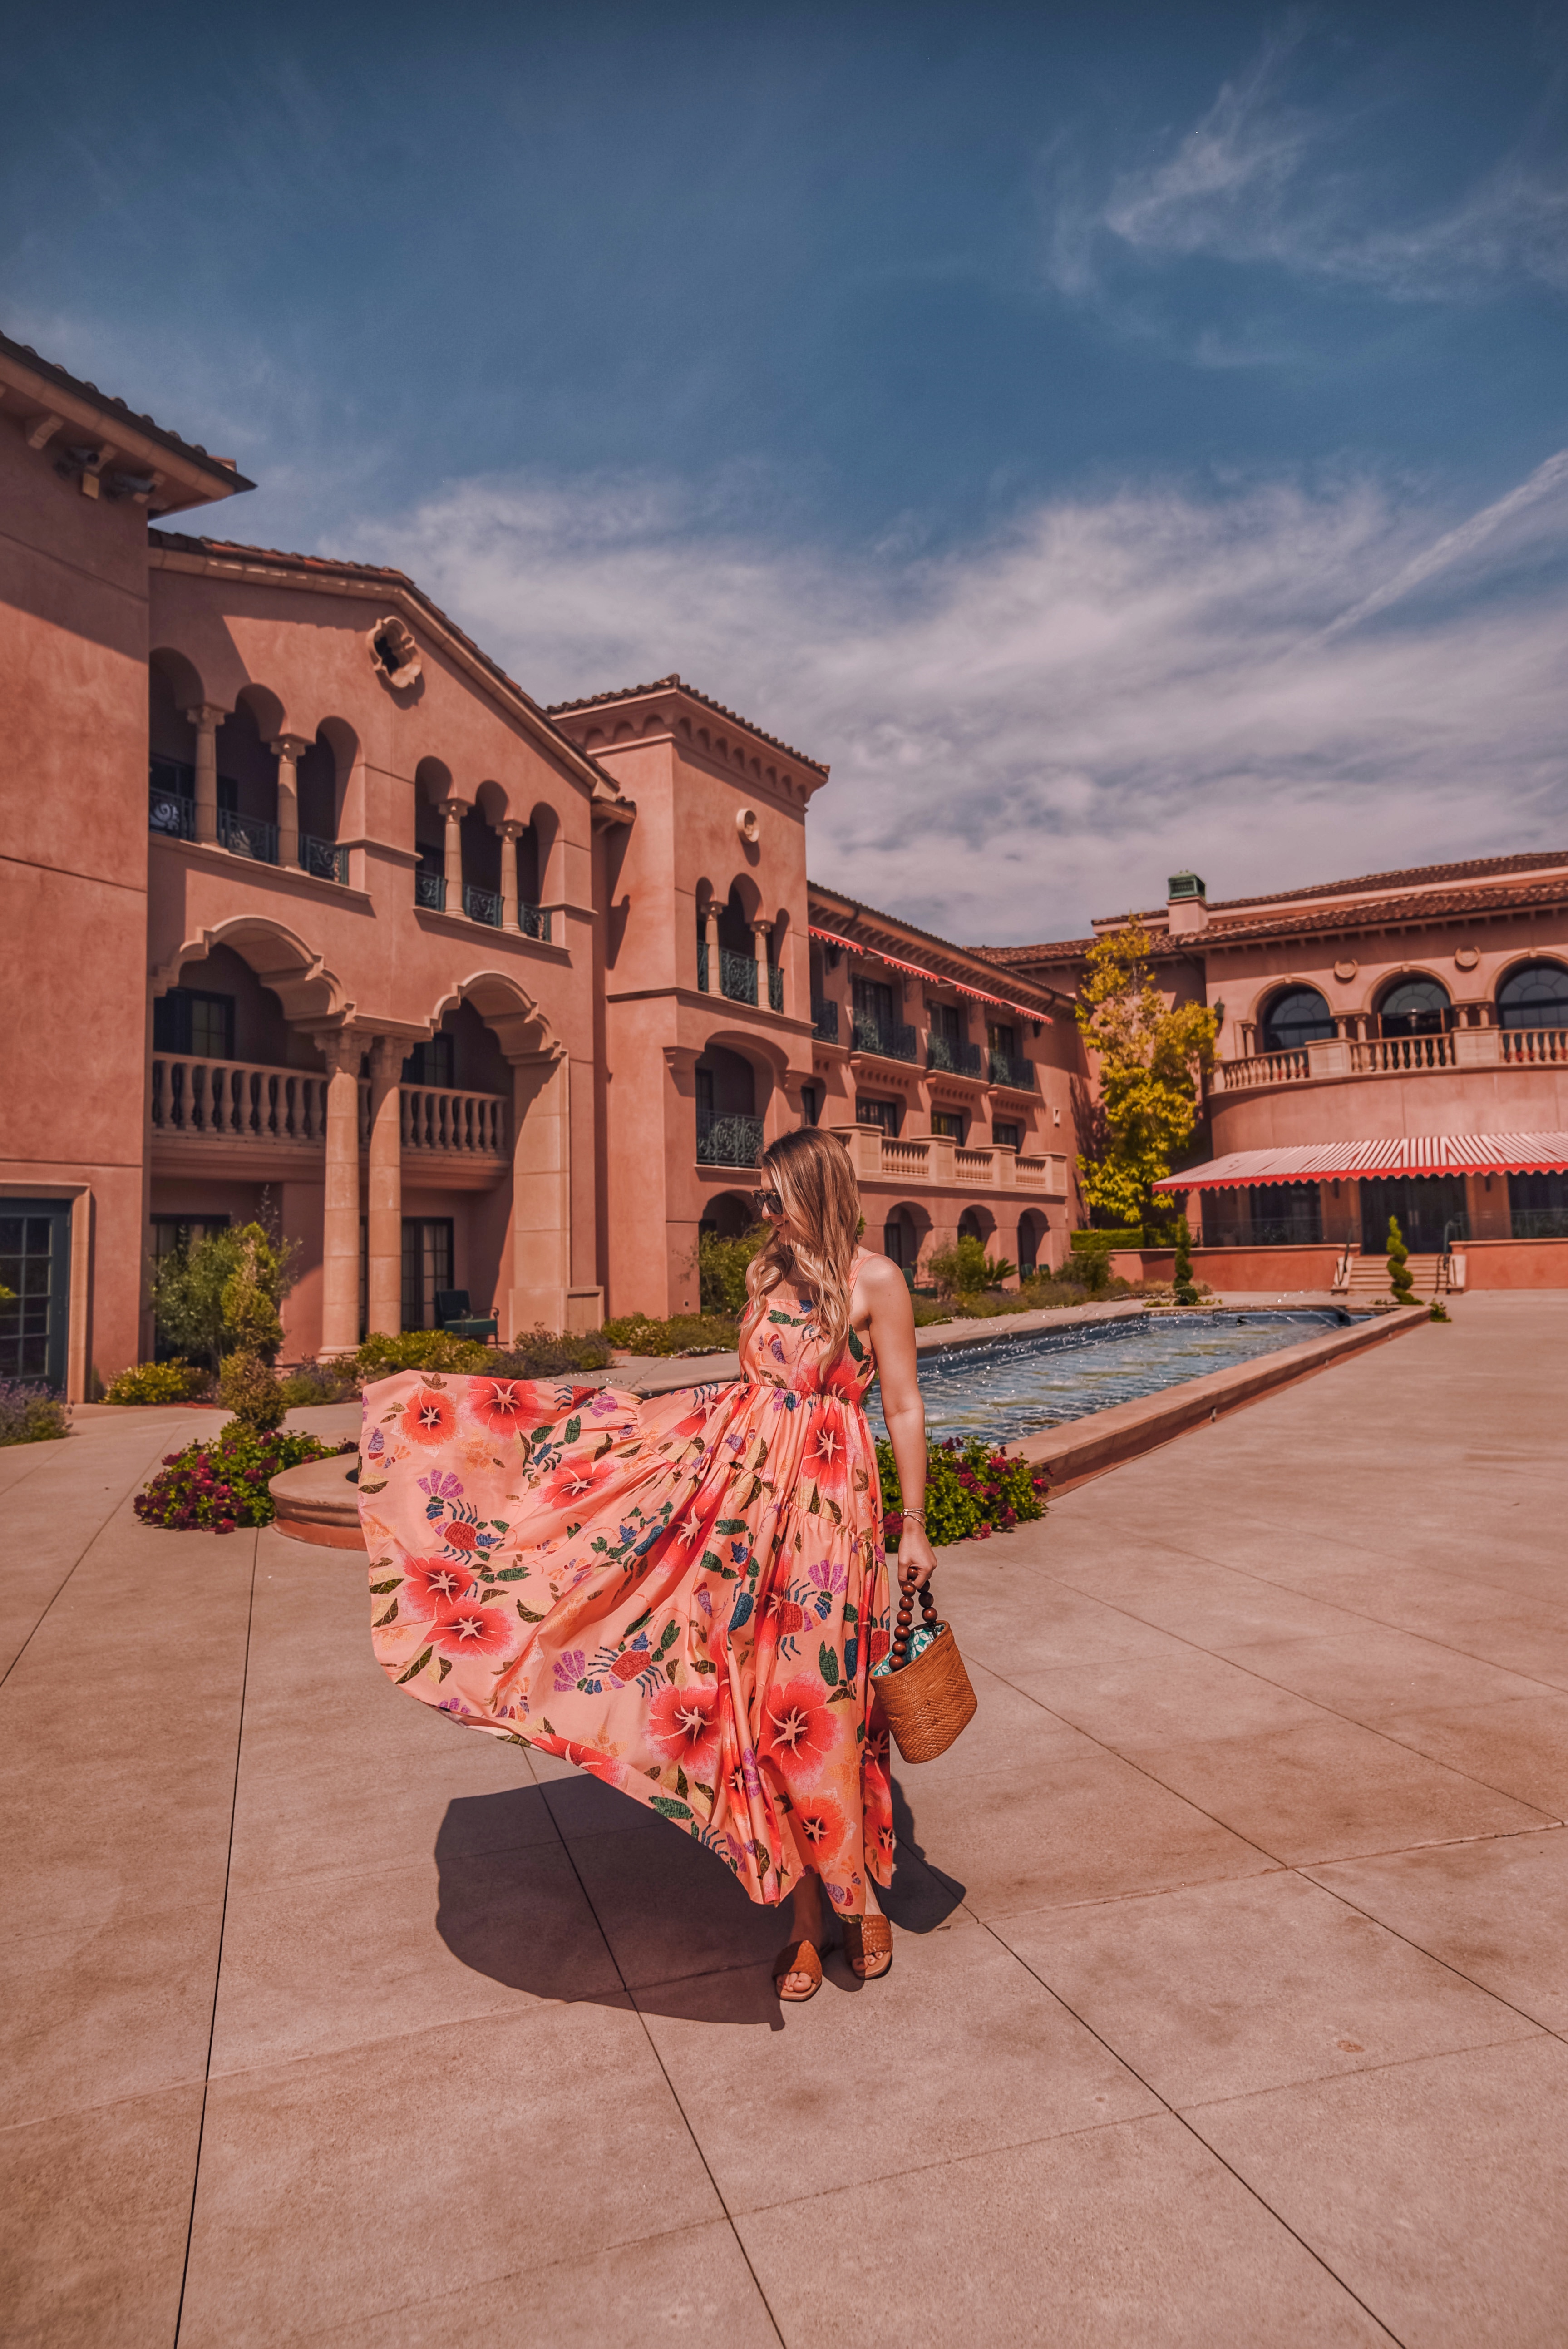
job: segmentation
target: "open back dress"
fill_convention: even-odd
[[[718,1855],[758,1903],[780,1902],[807,1867],[818,1871],[839,1914],[863,1913],[867,1881],[889,1883],[894,1850],[886,1748],[869,1675],[888,1651],[888,1586],[874,1448],[862,1405],[876,1363],[863,1335],[826,1361],[808,1294],[785,1283],[749,1305],[741,1325],[739,1381],[694,1386],[646,1401],[613,1387],[405,1371],[366,1388],[358,1492],[370,1566],[374,1653],[395,1684],[462,1725],[562,1756],[653,1808]]]

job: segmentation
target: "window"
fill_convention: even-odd
[[[930,1007],[930,1028],[932,1033],[951,1043],[957,1043],[965,1040],[966,1024],[964,1013],[957,1006],[937,1003]]]
[[[988,1048],[993,1052],[1005,1055],[1010,1059],[1016,1055],[1016,1030],[1010,1024],[989,1023],[987,1027]]]
[[[183,988],[171,988],[154,1001],[154,1050],[211,1060],[229,1060],[234,1057],[234,997]]]
[[[893,991],[890,985],[857,978],[852,980],[853,1009],[857,1016],[869,1019],[881,1029],[889,1030],[895,1024]]]
[[[1513,1238],[1568,1238],[1568,1175],[1560,1171],[1511,1174],[1507,1177],[1511,1220],[1511,1234]]]
[[[1378,1006],[1381,1035],[1387,1037],[1439,1034],[1449,1026],[1449,998],[1442,984],[1431,978],[1422,978],[1399,981],[1384,995]]]
[[[965,1122],[962,1113],[944,1110],[933,1110],[931,1121],[933,1135],[960,1143],[964,1142]]]
[[[453,1288],[453,1224],[450,1218],[404,1218],[402,1224],[402,1319],[405,1330],[435,1327],[434,1299],[437,1291]]]
[[[1023,1130],[1019,1123],[1002,1121],[993,1121],[993,1140],[996,1146],[1018,1150],[1022,1146]]]
[[[66,1381],[69,1300],[70,1204],[65,1201],[7,1199],[0,1221],[0,1285],[11,1292],[8,1301],[0,1300],[0,1376],[44,1381],[59,1389]]]
[[[1326,999],[1315,988],[1303,987],[1287,989],[1273,999],[1265,1012],[1262,1026],[1262,1050],[1265,1054],[1301,1050],[1311,1041],[1333,1038],[1336,1030]]]
[[[1499,1025],[1507,1030],[1568,1027],[1568,970],[1557,964],[1542,962],[1527,965],[1511,972],[1498,991]]]
[[[1026,1278],[1035,1272],[1038,1267],[1040,1240],[1043,1236],[1044,1218],[1032,1212],[1021,1218],[1018,1226],[1016,1246],[1016,1259],[1021,1276]]]
[[[911,1216],[903,1209],[894,1209],[886,1220],[883,1229],[883,1252],[891,1262],[907,1273],[913,1273],[918,1259],[918,1243]]]
[[[802,1123],[808,1126],[815,1126],[820,1123],[822,1105],[822,1088],[814,1082],[808,1082],[801,1085]]]
[[[1233,1190],[1202,1192],[1202,1244],[1209,1247],[1265,1247],[1316,1244],[1322,1239],[1321,1189],[1316,1182],[1238,1187]]]
[[[414,1048],[405,1061],[402,1072],[402,1082],[435,1088],[450,1089],[454,1086],[454,1039],[449,1033],[442,1032]]]
[[[156,1266],[173,1254],[186,1252],[192,1244],[229,1228],[231,1220],[228,1215],[181,1216],[158,1215],[151,1218],[152,1245],[150,1253]]]
[[[898,1101],[860,1095],[856,1102],[856,1120],[859,1124],[878,1127],[888,1136],[896,1136],[900,1130],[903,1104]]]

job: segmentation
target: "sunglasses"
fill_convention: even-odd
[[[779,1216],[783,1215],[783,1203],[779,1192],[775,1189],[758,1189],[751,1194],[753,1206],[759,1215]]]

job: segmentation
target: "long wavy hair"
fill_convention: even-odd
[[[781,1137],[763,1154],[759,1169],[763,1185],[779,1192],[789,1233],[775,1229],[757,1258],[759,1272],[754,1294],[759,1301],[785,1278],[813,1294],[816,1323],[828,1361],[835,1358],[848,1340],[852,1268],[861,1217],[861,1202],[853,1167],[847,1149],[836,1136],[815,1128],[803,1128]]]

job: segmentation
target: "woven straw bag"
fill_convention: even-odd
[[[950,1627],[939,1620],[928,1583],[920,1588],[924,1627],[933,1637],[913,1658],[909,1653],[913,1627],[913,1593],[902,1592],[893,1644],[886,1665],[872,1679],[900,1755],[908,1764],[936,1758],[953,1744],[977,1710],[977,1702]]]

